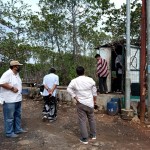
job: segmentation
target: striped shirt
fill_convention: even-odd
[[[97,73],[99,77],[107,77],[109,73],[108,71],[108,67],[107,62],[106,60],[100,57],[99,61],[98,59],[97,68]]]

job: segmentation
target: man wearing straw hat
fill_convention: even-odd
[[[3,73],[3,74],[0,79],[1,94],[3,98],[4,102],[3,105],[4,123],[4,128],[6,137],[14,138],[18,137],[18,134],[27,132],[21,128],[21,109],[22,93],[21,95],[22,89],[22,82],[20,77],[19,74],[20,69],[23,64],[22,64],[15,60],[11,60],[13,61],[10,61],[10,69]]]

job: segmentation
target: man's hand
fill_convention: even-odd
[[[19,90],[15,87],[12,87],[11,90],[12,92],[17,93],[18,91]]]
[[[74,99],[75,99],[77,103],[79,103],[78,99],[75,95]]]
[[[97,104],[94,104],[94,108],[96,111],[99,107]]]
[[[48,89],[49,96],[50,95],[54,94],[52,93],[54,92],[50,89]]]

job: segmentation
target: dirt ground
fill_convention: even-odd
[[[97,140],[91,142],[87,145],[80,143],[79,138],[80,137],[77,119],[76,110],[74,105],[69,105],[59,102],[58,107],[58,118],[55,122],[51,123],[47,122],[42,122],[41,118],[42,116],[41,112],[43,105],[43,100],[37,101],[30,99],[24,99],[22,104],[23,108],[22,117],[22,125],[24,129],[28,130],[28,133],[21,134],[19,137],[14,139],[10,138],[6,138],[3,132],[3,121],[2,106],[0,106],[0,150],[150,150],[150,129],[137,124],[132,123],[129,121],[122,120],[119,116],[109,116],[106,114],[100,114],[99,112],[95,113],[96,120],[97,126]]]

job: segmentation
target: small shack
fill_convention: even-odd
[[[126,47],[125,40],[120,40],[122,41],[118,41],[114,42],[99,46],[95,48],[97,52],[98,53],[100,54],[102,58],[106,59],[108,63],[109,75],[107,79],[108,91],[111,92],[119,92],[124,93],[125,89],[125,63],[126,51]],[[130,65],[130,69],[131,87],[131,91],[132,95],[139,96],[140,94],[139,78],[140,76],[140,49],[138,45],[131,45],[131,50]],[[121,55],[122,61],[122,70],[121,81],[121,85],[120,89],[118,89],[120,85],[117,75],[116,59],[118,55]]]

